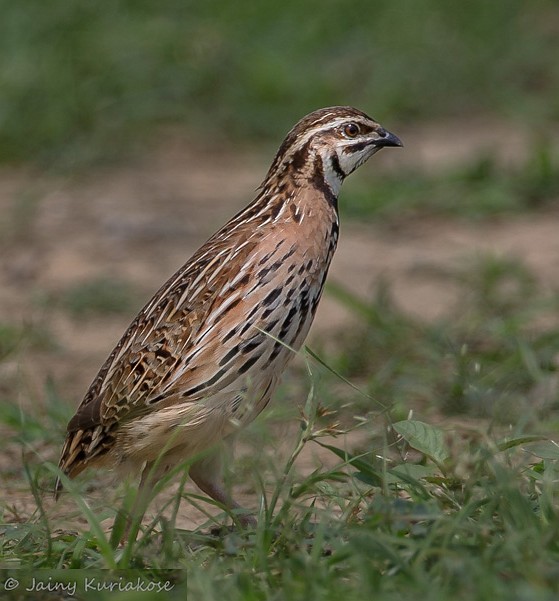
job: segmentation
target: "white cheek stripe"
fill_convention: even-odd
[[[332,163],[332,158],[330,154],[326,152],[320,152],[321,156],[324,176],[327,183],[330,188],[335,196],[339,196],[338,195],[340,191],[343,179],[337,171],[333,168]]]

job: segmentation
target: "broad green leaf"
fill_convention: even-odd
[[[353,467],[355,467],[358,471],[368,475],[376,479],[381,478],[379,473],[370,462],[358,455],[354,455],[344,450],[315,440],[320,446],[329,450]]]
[[[363,472],[359,471],[354,473],[355,478],[360,481],[369,486],[380,487],[382,486],[382,479],[380,475]]]
[[[405,420],[393,424],[394,430],[403,437],[411,447],[425,454],[438,464],[442,464],[449,456],[448,451],[444,443],[444,435],[441,429],[417,420]]]
[[[366,484],[373,486],[380,486],[382,482],[382,477],[380,472],[366,459],[361,456],[356,456],[344,450],[315,440],[320,446],[329,450],[335,454],[349,465],[356,468],[358,471],[355,475],[355,477]]]
[[[437,473],[439,473],[436,467],[432,465],[426,466],[408,463],[404,464],[401,464],[389,470],[386,476],[387,483],[402,482],[415,484],[418,481],[424,478],[429,477]]]

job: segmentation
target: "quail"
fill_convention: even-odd
[[[337,245],[339,228],[337,199],[343,180],[381,148],[402,146],[400,139],[355,107],[338,106],[316,110],[300,120],[285,137],[254,200],[213,235],[157,292],[132,322],[100,370],[69,424],[58,468],[71,479],[88,467],[110,467],[125,473],[142,470],[139,495],[147,496],[155,483],[173,466],[190,459],[189,476],[202,491],[229,510],[241,509],[222,486],[221,455],[213,450],[254,419],[268,404],[286,365],[305,340],[319,303],[329,266]],[[253,515],[239,511],[241,524],[254,524]],[[55,486],[55,497],[62,487],[59,479]]]

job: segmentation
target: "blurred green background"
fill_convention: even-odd
[[[162,0],[0,0],[0,433],[3,443],[0,467],[0,566],[14,568],[187,567],[192,599],[377,599],[551,601],[559,598],[559,453],[555,441],[525,450],[527,442],[559,435],[559,2],[555,0],[286,0],[282,2]],[[93,471],[76,480],[88,503],[66,494],[49,516],[53,474],[47,461],[57,462],[67,422],[120,334],[160,283],[235,210],[248,201],[284,134],[298,118],[319,106],[350,103],[366,111],[404,139],[405,149],[381,154],[345,184],[340,207],[344,232],[317,320],[309,343],[321,359],[295,363],[284,378],[270,413],[244,431],[245,454],[230,464],[231,478],[254,508],[261,490],[278,491],[286,504],[267,503],[255,538],[229,533],[219,543],[212,527],[174,533],[175,516],[153,518],[163,536],[144,546],[102,547],[103,529],[128,496],[108,475]],[[357,454],[352,466],[310,461],[317,445],[304,446],[307,464],[289,472],[282,446],[303,450],[283,426],[296,421],[308,395],[321,404],[316,427],[349,429],[336,443]],[[434,446],[392,427],[411,416],[442,427],[423,427]],[[182,529],[197,526],[184,501]],[[315,419],[305,416],[299,436],[308,437]],[[183,484],[171,501],[177,512]],[[350,461],[335,445],[332,454]]]
[[[296,119],[316,107],[332,104],[352,104],[371,112],[377,119],[400,123],[451,117],[467,120],[474,114],[496,114],[542,129],[559,115],[559,6],[556,0],[471,0],[465,3],[451,3],[444,0],[384,0],[255,2],[251,0],[194,2],[187,0],[114,0],[110,2],[55,0],[28,0],[21,2],[0,0],[0,160],[6,162],[38,160],[56,164],[84,164],[114,158],[141,146],[160,124],[183,124],[210,138],[277,140]]]

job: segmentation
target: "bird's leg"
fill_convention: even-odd
[[[135,519],[141,521],[148,506],[154,485],[162,478],[169,469],[169,465],[163,462],[151,461],[146,463],[142,471],[139,487],[131,509],[126,519],[126,525],[119,543],[123,544],[128,540],[132,524]]]
[[[221,454],[217,452],[210,455],[198,461],[191,466],[189,473],[192,479],[199,488],[206,494],[229,510],[242,510],[235,517],[243,528],[255,528],[257,523],[255,517],[249,513],[230,496],[225,489],[222,476],[222,461]]]

